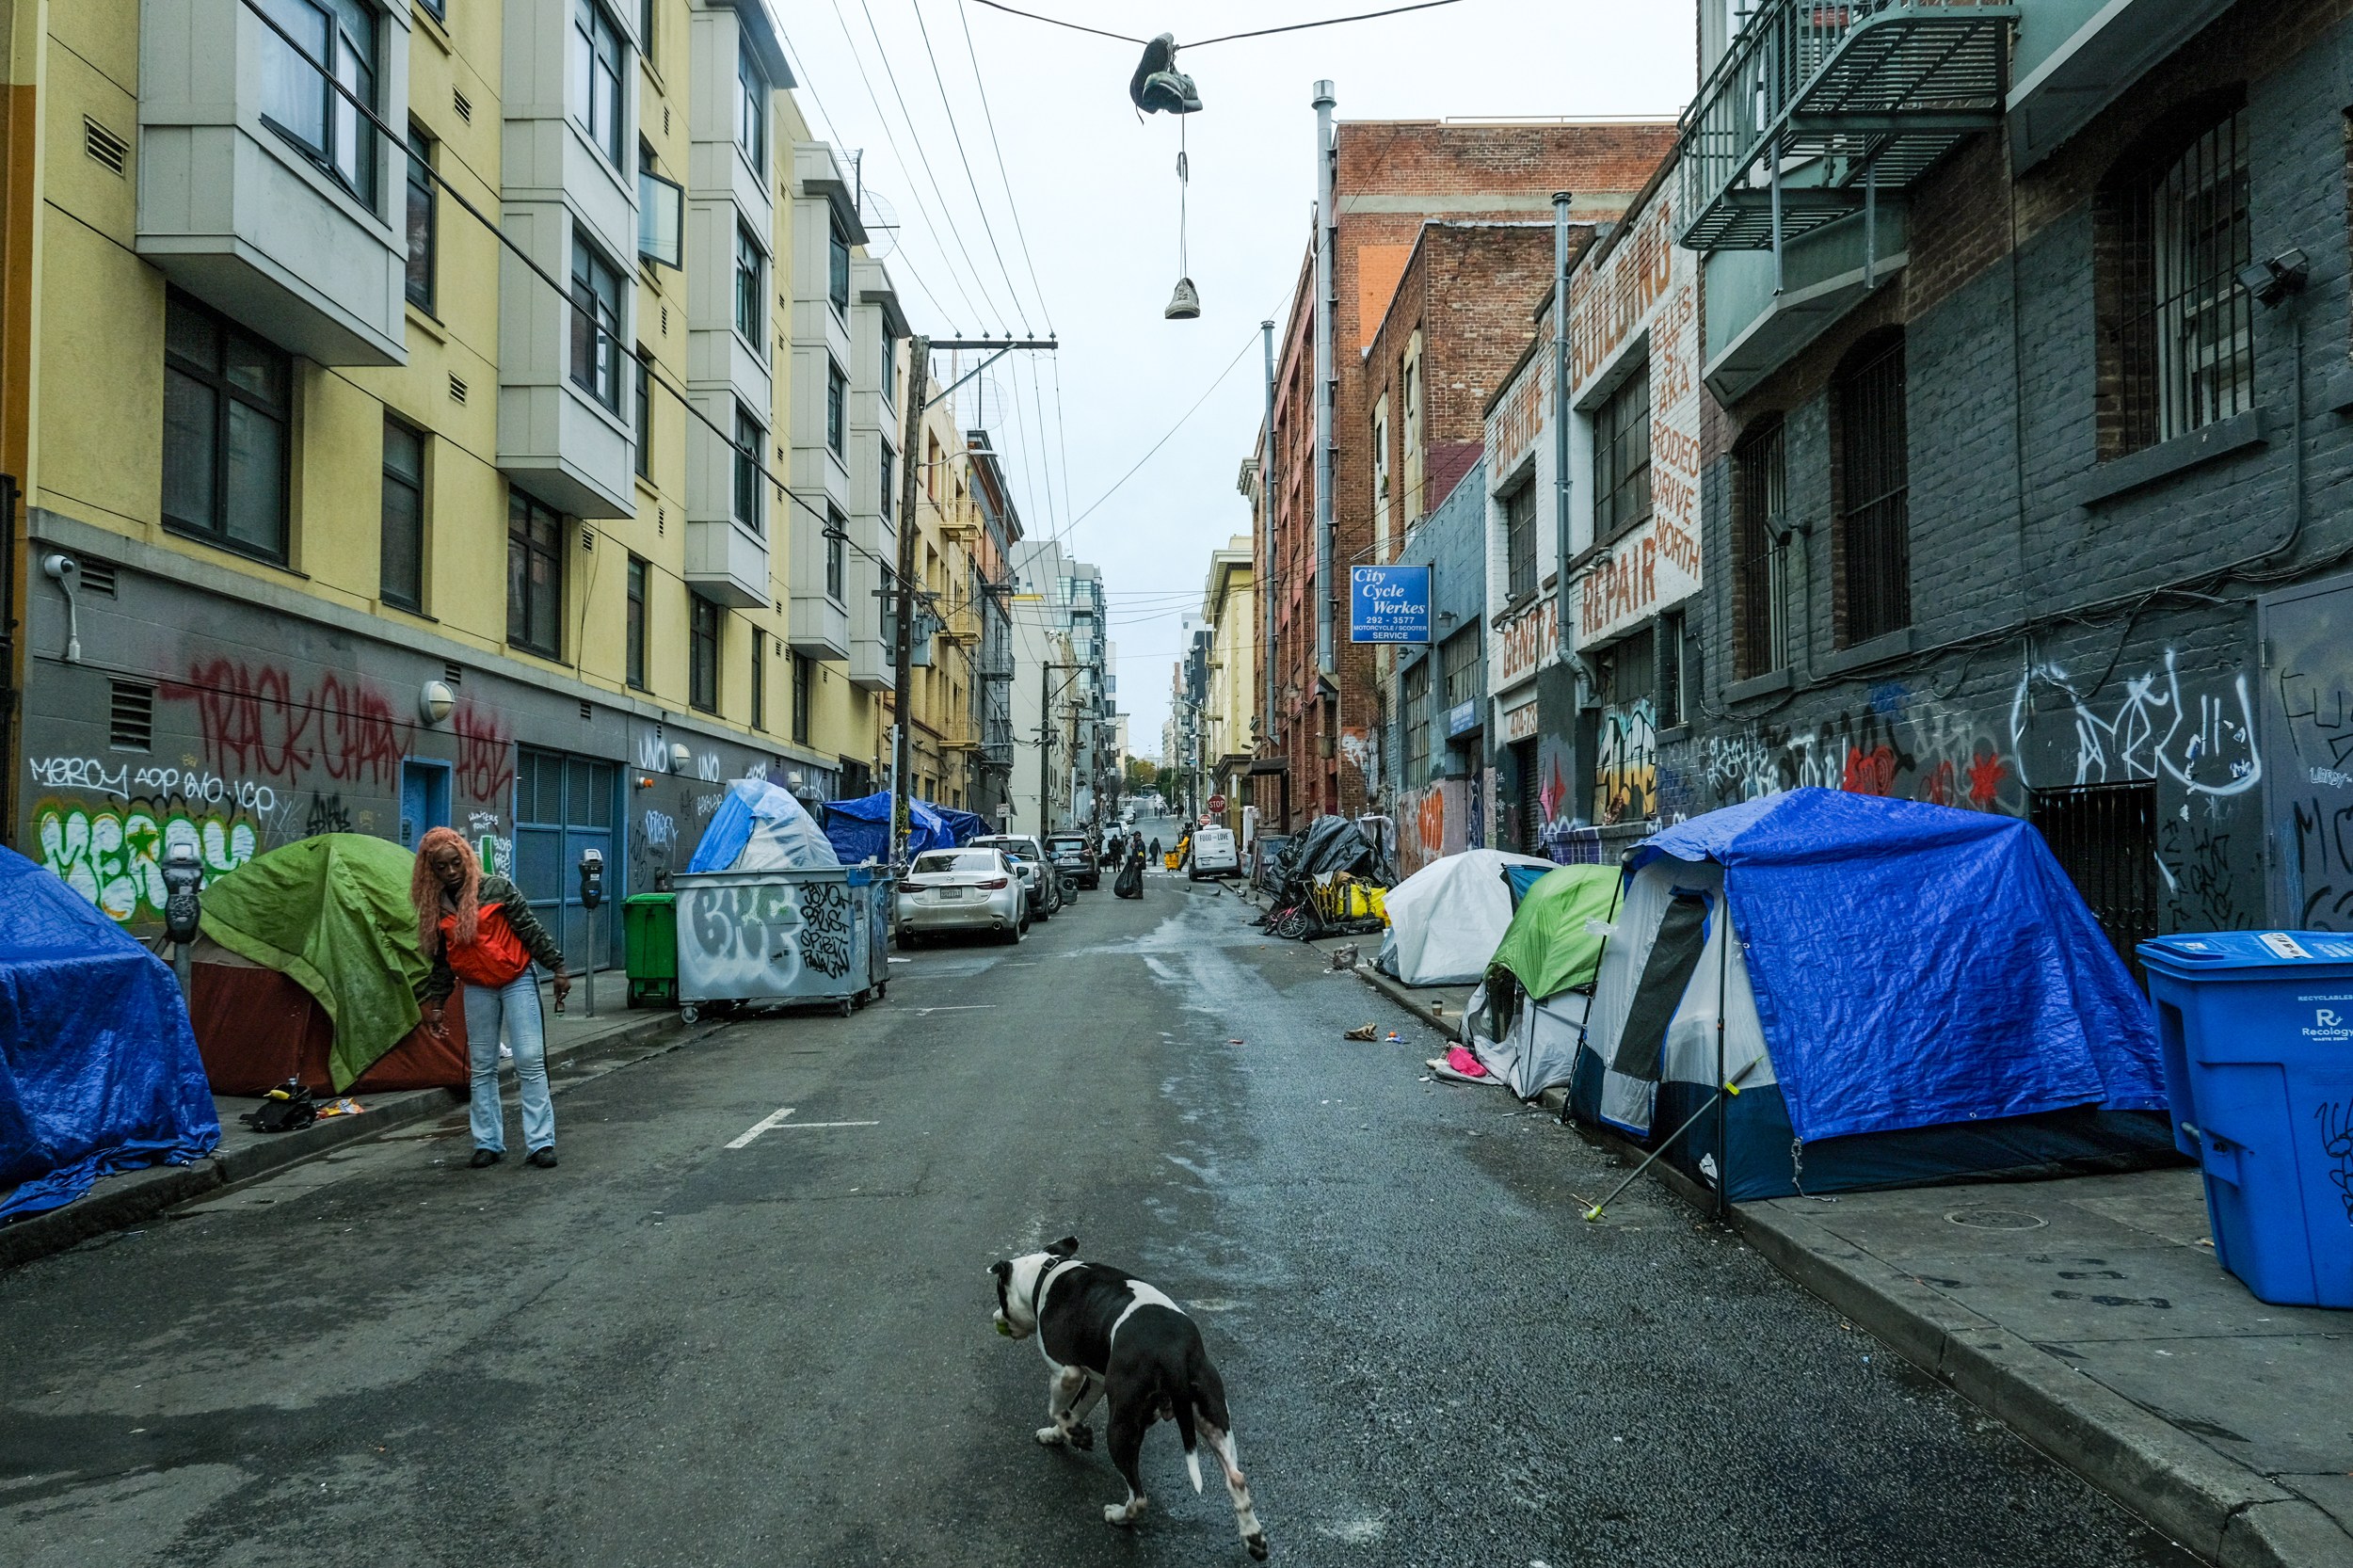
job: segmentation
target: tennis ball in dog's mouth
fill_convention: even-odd
[[[1014,1332],[1008,1322],[1000,1318],[995,1321],[995,1329],[1001,1336],[1014,1337]]]

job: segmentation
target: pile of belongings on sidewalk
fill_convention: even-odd
[[[848,800],[826,803],[823,808],[824,832],[836,854],[838,864],[885,863],[890,859],[891,796],[886,792]],[[909,859],[928,850],[961,847],[986,831],[984,821],[977,814],[914,798],[908,800],[909,824],[907,853]]]
[[[206,1156],[217,1144],[220,1130],[185,1008],[170,968],[56,874],[13,852],[0,847],[0,1224],[56,1208],[86,1194],[99,1177],[159,1163],[185,1164]]]
[[[1378,828],[1348,818],[1331,815],[1318,817],[1305,831],[1283,844],[1266,874],[1273,907],[1259,922],[1279,935],[1295,934],[1309,936],[1379,932],[1385,925],[1382,904],[1392,877]],[[1296,913],[1287,924],[1275,920],[1275,912]]]
[[[1465,1022],[1465,1044],[1518,1095],[1566,1083],[1570,1114],[1650,1144],[1686,1175],[1737,1201],[1931,1183],[2132,1169],[2173,1160],[2153,1015],[2128,969],[2036,829],[2015,817],[1806,788],[1713,811],[1653,835],[1628,854],[1625,868],[1581,888],[1537,930],[1524,921],[1553,877],[1530,889]]]
[[[732,782],[706,828],[686,869],[689,873],[729,871],[751,872],[834,867],[848,860],[791,792],[757,776]],[[888,808],[881,817],[884,857],[888,857]]]
[[[319,1096],[461,1087],[469,1081],[463,1000],[453,996],[439,1034],[424,1025],[415,991],[427,975],[410,888],[416,860],[408,849],[368,834],[335,833],[307,838],[268,852],[210,883],[202,892],[200,935],[191,949],[190,1009],[206,1076],[215,1094],[263,1096],[293,1081]]]

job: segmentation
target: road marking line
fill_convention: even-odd
[[[952,1004],[918,1007],[913,1011],[917,1016],[923,1016],[936,1012],[954,1011],[987,1010],[993,1009],[1000,1004]]]
[[[748,1145],[763,1133],[780,1125],[794,1112],[794,1107],[783,1107],[755,1124],[744,1132],[725,1145],[728,1149],[740,1149]]]
[[[879,1125],[876,1120],[819,1123],[793,1123],[783,1129],[788,1130],[802,1128],[830,1128],[862,1127],[870,1127]]]

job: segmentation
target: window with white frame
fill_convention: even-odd
[[[570,90],[573,115],[589,139],[616,168],[623,167],[623,44],[617,25],[596,0],[573,0],[573,26],[570,43]]]
[[[735,127],[738,149],[754,170],[765,175],[766,158],[769,87],[763,71],[746,44],[739,44]]]
[[[370,0],[257,0],[263,13],[278,24],[298,47],[268,29],[263,56],[264,120],[373,210],[377,197],[377,132],[358,108],[330,84],[340,84],[371,111],[377,109],[381,19]]]

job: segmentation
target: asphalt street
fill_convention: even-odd
[[[1140,904],[1091,892],[1017,947],[930,947],[892,965],[888,1000],[848,1019],[806,1013],[703,1027],[643,1059],[575,1072],[557,1097],[561,1168],[470,1170],[461,1120],[408,1129],[0,1277],[0,1564],[43,1568],[151,1564],[1192,1564],[1243,1560],[1223,1489],[1191,1493],[1172,1427],[1156,1427],[1144,1448],[1151,1508],[1133,1536],[1101,1522],[1123,1490],[1104,1455],[1039,1448],[1046,1384],[1036,1350],[992,1335],[990,1261],[1062,1235],[1154,1281],[1196,1315],[1229,1390],[1240,1450],[1278,1561],[1327,1564],[1934,1564],[2066,1568],[2189,1561],[1990,1417],[1935,1386],[1647,1181],[1596,1226],[1577,1216],[1618,1167],[1575,1134],[1499,1094],[1423,1081],[1437,1039],[1308,947],[1266,940],[1236,895],[1153,876]],[[1349,1044],[1342,1030],[1370,1020],[1403,1039]]]

